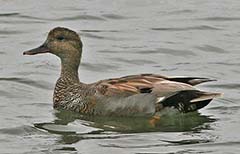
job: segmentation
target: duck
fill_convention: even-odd
[[[53,108],[61,110],[67,110],[80,113],[84,115],[101,116],[149,116],[154,118],[152,119],[159,119],[163,113],[169,112],[172,110],[182,113],[194,112],[206,106],[214,99],[221,96],[221,93],[213,92],[207,92],[199,90],[195,87],[195,85],[216,80],[200,77],[170,76],[166,76],[152,73],[139,74],[101,80],[93,83],[84,83],[80,81],[78,71],[80,65],[82,54],[83,44],[78,33],[70,29],[63,27],[56,27],[49,31],[46,41],[42,45],[36,48],[22,52],[25,55],[34,55],[48,53],[52,54],[60,58],[61,64],[61,73],[56,83],[53,95]]]

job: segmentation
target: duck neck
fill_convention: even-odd
[[[80,84],[79,78],[78,75],[78,68],[80,63],[80,59],[78,60],[74,60],[69,59],[69,60],[61,58],[61,73],[60,77],[57,81],[56,83],[54,92],[53,97],[54,107],[57,107],[61,104],[58,104],[66,98],[62,97],[64,96],[72,85],[76,84]]]
[[[78,83],[80,82],[78,74],[78,70],[80,62],[80,57],[79,59],[75,58],[76,59],[61,59],[61,74],[60,78],[64,79],[67,82],[71,84]]]

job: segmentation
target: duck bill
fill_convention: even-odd
[[[33,55],[45,53],[51,52],[50,51],[45,44],[42,45],[36,48],[23,52],[23,55]]]

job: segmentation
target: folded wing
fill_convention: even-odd
[[[165,107],[173,107],[177,109],[182,112],[188,112],[197,110],[207,105],[212,99],[221,95],[220,93],[215,93],[203,92],[198,90],[193,86],[204,82],[215,81],[207,78],[189,77],[168,77],[159,75],[151,74],[141,74],[139,75],[125,76],[125,77],[103,80],[97,83],[98,91],[101,95],[114,97],[128,97],[140,94],[150,94],[154,97],[156,97],[155,102],[156,106],[156,112],[159,111]]]

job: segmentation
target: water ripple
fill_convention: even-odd
[[[0,81],[8,81],[15,82],[28,85],[28,86],[32,86],[38,88],[44,89],[51,90],[54,88],[48,85],[50,85],[50,84],[44,81],[36,81],[24,78],[10,77],[6,78],[0,78]]]
[[[90,127],[81,122],[79,123],[70,123],[66,125],[57,124],[53,123],[36,123],[33,125],[37,128],[41,129],[57,134],[66,134],[64,135],[71,134],[92,134],[90,133],[96,134],[96,132],[99,133],[103,131],[102,129],[94,128],[95,127]]]
[[[155,147],[164,146],[167,144],[160,143],[159,144],[155,144],[141,145],[131,145],[133,146],[129,145],[125,146],[124,145],[110,144],[99,144],[99,146],[104,147],[111,147],[124,149],[125,148],[148,148]]]
[[[121,32],[117,30],[96,30],[92,29],[94,30],[80,30],[83,32],[88,32],[86,33],[91,32],[95,33],[104,32]]]
[[[183,10],[179,10],[173,11],[166,13],[169,15],[173,14],[173,15],[177,14],[175,15],[184,14],[191,14],[195,12],[196,12],[196,10],[184,9]]]
[[[120,67],[106,64],[94,64],[86,63],[82,63],[81,66],[82,67],[87,70],[93,71],[96,72],[102,72],[102,71],[106,72],[119,69],[119,68]]]
[[[236,63],[232,62],[208,62],[208,64],[214,64],[219,65],[232,66],[239,66],[240,64],[239,62],[234,62]]]
[[[106,39],[106,37],[97,35],[95,34],[86,33],[82,33],[83,36],[91,38],[100,39]]]
[[[18,16],[19,18],[28,19],[41,20],[47,20],[47,19],[33,16],[25,15],[23,15],[19,14]]]
[[[121,53],[125,51],[118,51],[114,50],[116,51],[112,50],[100,50],[96,52],[105,53]]]
[[[24,33],[23,31],[11,30],[0,30],[0,35],[12,35]]]
[[[126,63],[138,65],[149,64],[158,64],[155,62],[150,60],[138,59],[133,59],[129,60],[124,58],[111,58],[112,60],[117,61],[123,62]]]
[[[219,110],[227,112],[228,111],[233,113],[239,110],[240,110],[240,106],[230,106],[232,107],[226,106],[219,106],[215,107],[207,108],[210,110]]]
[[[75,16],[65,17],[54,19],[52,20],[59,21],[63,21],[72,20],[70,21],[77,20],[99,20],[97,21],[101,20],[99,21],[105,21],[105,19],[103,18],[91,15],[77,15]]]
[[[164,140],[160,140],[162,141],[173,144],[174,145],[183,145],[194,144],[205,143],[214,142],[211,140],[205,139],[207,140],[199,139],[187,139],[189,140],[184,140],[174,141]]]
[[[110,36],[112,37],[106,36],[102,36],[90,33],[82,33],[83,36],[96,39],[101,39],[102,41],[102,39],[106,40],[117,41],[123,41],[130,40],[134,40],[134,38],[126,37],[127,38],[121,37],[116,37]]]
[[[17,24],[22,23],[20,24],[25,23],[23,24],[30,23],[46,23],[43,21],[36,21],[30,20],[32,21],[27,20],[23,20],[24,19],[28,19],[41,20],[45,20],[44,18],[40,18],[26,15],[22,15],[19,13],[8,13],[4,14],[0,14],[0,17],[8,17],[7,20],[3,20],[0,22],[4,23],[13,24],[13,23]],[[9,20],[9,17],[15,17],[19,19],[15,20],[17,19],[11,20]],[[20,18],[21,20],[19,20]]]
[[[239,21],[240,19],[240,17],[208,17],[204,18],[200,18],[196,20],[199,20],[214,21]]]
[[[7,24],[35,24],[33,23],[38,24],[45,23],[47,22],[41,21],[33,21],[19,20],[3,20],[0,22]]]
[[[105,21],[105,19],[103,18],[91,15],[79,15],[69,16],[57,18],[48,18],[38,17],[30,15],[24,15],[17,13],[10,13],[8,14],[3,14],[1,15],[0,13],[0,17],[8,16],[19,17],[17,18],[27,19],[42,20],[41,22],[43,21],[65,21],[72,20],[70,21],[79,20],[96,20]],[[26,22],[39,22],[41,21],[23,21]]]
[[[238,83],[228,83],[226,84],[221,84],[209,85],[205,85],[208,87],[215,88],[228,89],[232,89],[237,90],[235,89],[240,89],[240,84]]]
[[[155,54],[159,53],[171,55],[176,56],[184,56],[182,57],[189,56],[193,56],[197,55],[193,52],[189,50],[179,50],[167,48],[157,48],[156,50],[142,51],[137,51],[137,53],[144,54]]]
[[[209,45],[205,45],[203,46],[198,46],[194,47],[200,50],[208,52],[221,53],[226,53],[228,52],[223,49],[215,46]]]
[[[126,19],[126,17],[114,14],[103,14],[102,16],[109,19],[117,20]]]
[[[18,13],[0,13],[0,17],[6,17],[13,16],[17,16],[21,14]]]
[[[63,147],[59,148],[53,150],[55,151],[65,151],[66,152],[77,151],[77,149],[73,147]]]
[[[21,126],[12,128],[6,128],[0,129],[0,133],[12,135],[28,135],[35,134],[35,133],[39,134],[40,131],[34,127],[25,125]]]
[[[221,30],[221,29],[216,27],[204,25],[200,25],[200,26],[184,27],[172,27],[174,28],[170,27],[155,28],[151,28],[151,30],[160,31],[182,31],[197,30]]]

